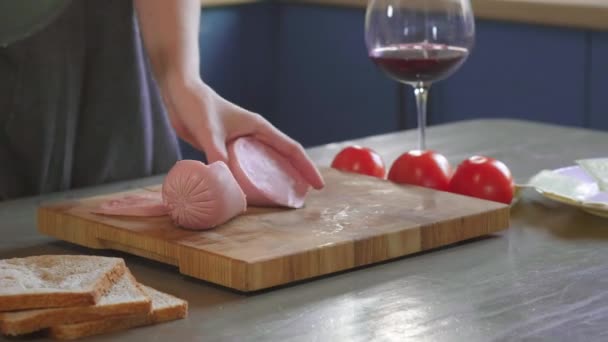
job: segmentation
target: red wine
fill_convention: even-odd
[[[407,82],[426,82],[438,80],[447,76],[459,66],[464,61],[468,54],[468,50],[464,48],[450,46],[437,44],[429,44],[420,43],[416,44],[393,45],[374,49],[370,54],[370,58],[385,72],[391,77],[400,81]]]

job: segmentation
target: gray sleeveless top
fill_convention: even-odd
[[[28,196],[121,180],[126,180],[165,172],[181,157],[176,137],[169,123],[143,49],[131,0],[78,0],[72,2],[55,20],[35,34],[0,49],[0,200],[24,196]]]

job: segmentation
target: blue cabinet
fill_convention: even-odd
[[[585,126],[586,107],[587,33],[583,31],[521,24],[477,20],[477,30],[476,45],[470,57],[460,70],[449,78],[433,86],[430,95],[429,122],[432,124],[472,118],[517,118],[566,125]]]
[[[201,22],[199,34],[200,66],[201,75],[204,81],[220,94],[231,101],[240,102],[242,97],[239,80],[239,64],[238,48],[241,37],[241,9],[237,7],[203,9],[201,16]],[[180,145],[184,159],[204,160],[204,155],[185,142],[180,140]]]
[[[244,107],[266,116],[271,116],[273,98],[272,89],[269,85],[273,82],[272,67],[272,62],[276,57],[276,39],[273,39],[274,31],[274,18],[276,5],[268,3],[202,9],[201,24],[199,35],[201,61],[200,66],[202,79],[223,97]]]
[[[364,8],[354,8],[291,4],[269,1],[245,5],[203,9],[200,36],[202,77],[222,96],[246,108],[261,114],[280,129],[307,147],[342,140],[416,127],[416,113],[412,89],[388,79],[368,58],[364,40]],[[565,125],[608,129],[608,77],[608,33],[545,26],[482,20],[477,19],[477,43],[470,57],[460,70],[447,79],[433,85],[430,92],[428,121],[430,125],[475,118],[516,118]],[[186,157],[201,158],[200,154],[183,144]]]
[[[398,130],[398,94],[395,82],[389,81],[373,64],[368,58],[364,40],[364,11],[357,9],[336,8],[319,6],[282,5],[280,8],[278,34],[278,58],[275,66],[278,71],[276,87],[276,125],[305,146],[315,145]]]
[[[204,9],[201,15],[201,22],[199,36],[200,62],[201,75],[204,81],[221,95],[232,101],[240,102],[242,97],[240,75],[241,64],[239,60],[239,50],[241,39],[241,28],[244,8],[236,7]]]
[[[591,43],[590,80],[589,94],[590,93],[589,127],[593,129],[608,130],[608,32],[597,32],[592,35]]]
[[[272,91],[274,78],[272,70],[273,66],[272,60],[276,58],[276,39],[273,39],[274,31],[273,18],[275,14],[276,5],[269,3],[211,8],[203,8],[201,15],[201,22],[199,35],[200,63],[201,75],[204,81],[223,97],[245,108],[261,114],[273,122],[274,95]],[[204,160],[204,155],[184,142],[180,140],[180,145],[183,152],[184,158],[191,159]]]

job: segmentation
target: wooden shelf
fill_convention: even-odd
[[[608,30],[608,0],[472,0],[474,11],[477,18],[529,23],[585,29],[602,30]],[[318,5],[363,8],[367,5],[367,0],[278,0],[284,3],[311,4]],[[201,0],[202,7],[224,6],[258,2],[264,0]]]
[[[214,7],[227,6],[238,5],[249,4],[263,1],[261,0],[201,0],[201,5],[203,8],[208,7]]]

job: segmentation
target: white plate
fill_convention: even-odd
[[[604,192],[600,190],[595,179],[588,174],[583,168],[577,165],[574,165],[549,171],[565,182],[559,185],[555,184],[550,186],[535,186],[534,182],[531,184],[539,194],[545,197],[558,202],[577,207],[591,214],[603,217],[608,217],[608,192]],[[571,186],[567,189],[563,186]]]

